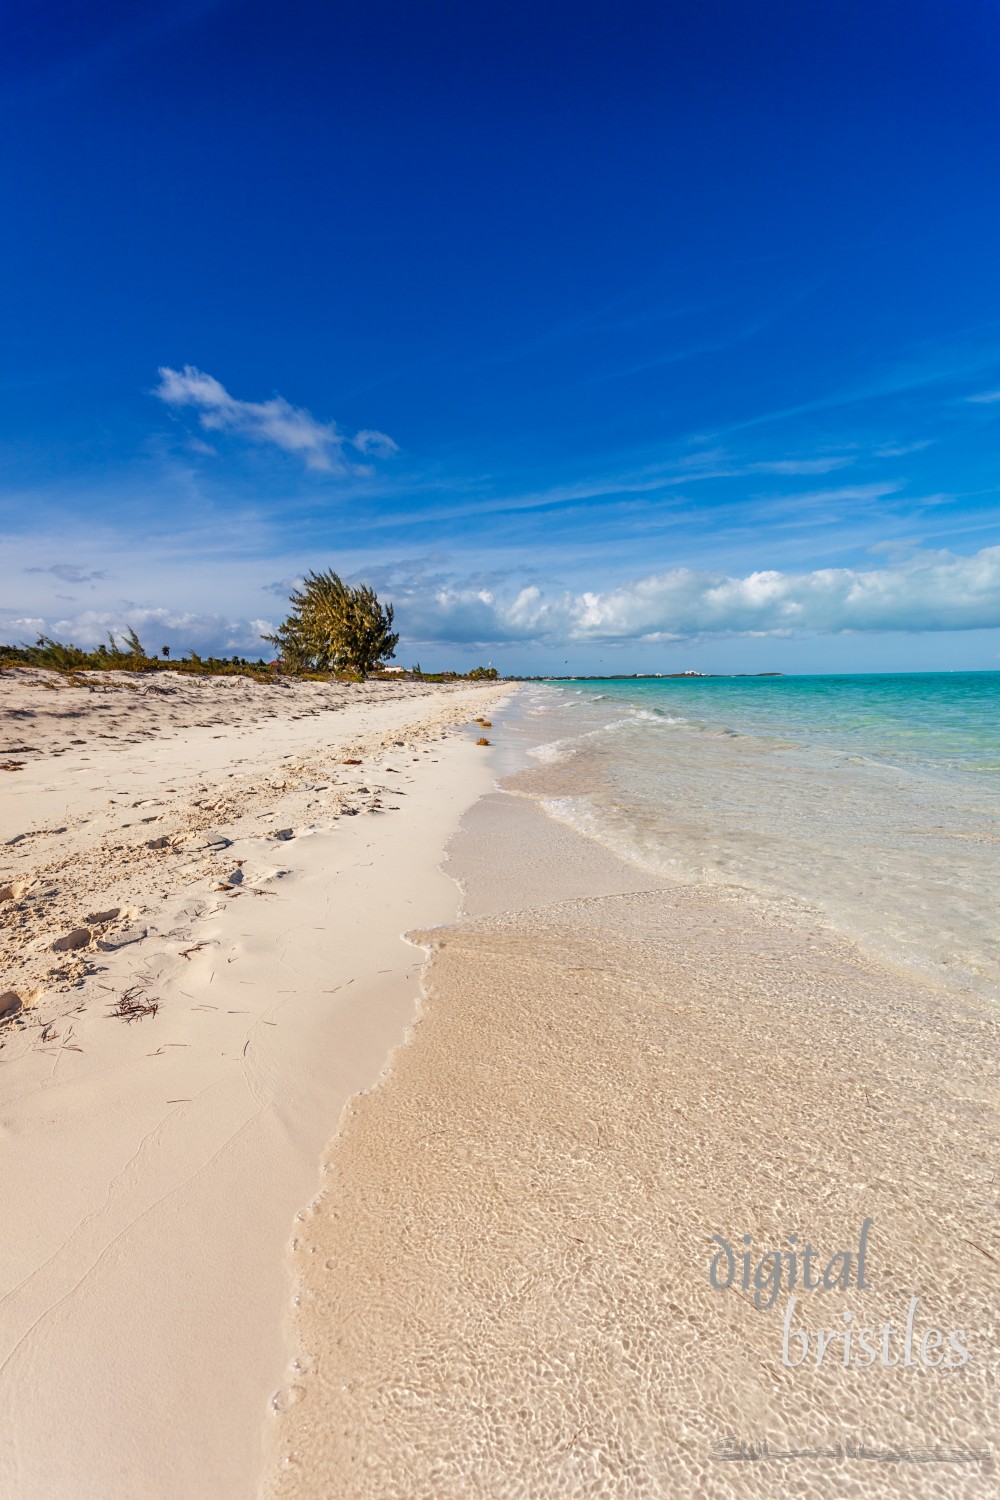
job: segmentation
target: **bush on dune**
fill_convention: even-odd
[[[300,588],[290,594],[290,612],[275,634],[261,637],[280,650],[283,665],[291,672],[345,670],[365,676],[393,657],[400,636],[392,631],[393,609],[391,604],[383,607],[371,587],[347,585],[334,571],[320,573],[309,572]]]

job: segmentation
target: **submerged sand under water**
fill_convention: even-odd
[[[607,861],[596,879],[594,850],[520,799],[498,796],[473,811],[463,845],[471,918],[416,938],[434,947],[421,1021],[380,1087],[352,1102],[326,1160],[324,1188],[298,1228],[294,1367],[275,1403],[270,1494],[275,1500],[608,1497],[787,1495],[982,1495],[996,1492],[997,1470],[970,1455],[995,1447],[996,1310],[1000,1288],[996,1176],[998,1027],[994,1010],[879,970],[805,911],[733,890],[665,886]],[[813,1244],[821,1268],[839,1251],[856,1252],[863,1220],[871,1219],[865,1273],[869,1286],[801,1291],[791,1325],[814,1336],[799,1368],[782,1363],[786,1286],[769,1309],[753,1305],[753,1287],[710,1285],[713,1234],[754,1256]],[[874,1365],[844,1368],[842,1336],[815,1366],[816,1331],[845,1331],[845,1310],[880,1346]],[[711,1457],[712,1445],[728,1438],[787,1452],[867,1444],[866,1454],[730,1461]],[[933,1327],[968,1347],[963,1367],[920,1364],[920,1340]],[[915,1296],[911,1366],[903,1363],[903,1330]],[[882,1368],[883,1325],[899,1366]]]

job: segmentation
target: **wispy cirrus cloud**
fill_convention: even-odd
[[[1000,403],[1000,389],[986,391],[968,396],[966,399],[969,403],[987,405]]]
[[[354,447],[362,453],[378,456],[389,456],[399,451],[398,446],[391,437],[376,430],[362,429],[354,437],[351,441]]]
[[[109,576],[105,570],[86,570],[74,565],[64,564],[55,564],[47,566],[30,566],[23,569],[24,573],[50,574],[64,582],[77,584],[104,580]]]
[[[979,337],[931,347],[920,347],[909,356],[864,374],[856,382],[807,400],[769,410],[728,423],[716,431],[715,436],[722,437],[812,414],[875,404],[900,396],[932,391],[937,386],[943,393],[948,387],[995,367],[996,358],[993,325],[987,325],[990,336],[987,345],[982,342],[983,329],[976,330]],[[964,400],[983,403],[1000,400],[1000,392],[988,391]]]
[[[269,444],[302,459],[308,469],[329,473],[360,472],[344,458],[344,448],[351,447],[363,455],[388,456],[399,450],[390,436],[372,429],[363,429],[352,437],[343,434],[334,421],[320,422],[307,409],[294,406],[279,395],[258,403],[233,397],[220,381],[190,364],[179,370],[160,366],[160,382],[151,393],[171,408],[191,408],[199,413],[200,426],[207,431],[232,433],[259,444]]]
[[[824,506],[838,502],[875,502],[891,496],[901,488],[899,481],[887,481],[845,485],[826,489],[802,491],[794,493],[769,495],[760,497],[757,504],[771,514],[778,514],[789,511],[807,512],[817,506]]]
[[[878,447],[874,450],[875,457],[886,458],[893,458],[907,456],[921,451],[933,445],[934,439],[925,438],[906,443],[889,444]]]
[[[834,455],[810,459],[785,459],[752,463],[747,466],[747,472],[773,473],[780,475],[801,476],[826,473],[855,464],[856,458],[852,455]]]

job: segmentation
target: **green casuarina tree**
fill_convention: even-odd
[[[400,636],[392,632],[393,610],[391,603],[383,607],[371,587],[347,585],[333,570],[321,573],[308,573],[300,589],[291,592],[289,614],[274,634],[261,637],[280,650],[283,662],[292,671],[353,669],[364,675],[393,656]]]
[[[128,657],[138,661],[146,660],[146,653],[136,633],[133,628],[129,627],[125,630],[124,646],[120,645],[114,634],[108,631],[109,647],[99,646],[97,649],[99,653],[116,657]]]

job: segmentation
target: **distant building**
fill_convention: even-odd
[[[381,668],[381,670],[386,673],[402,674],[405,670],[405,668],[399,665],[389,665]]]

